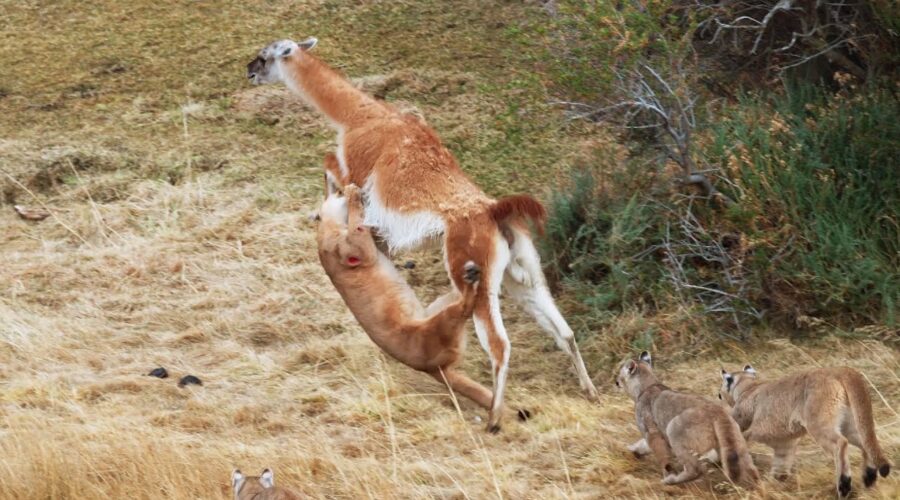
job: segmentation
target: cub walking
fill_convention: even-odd
[[[637,360],[631,359],[623,362],[617,374],[616,385],[628,393],[635,402],[637,425],[644,438],[630,446],[629,450],[640,456],[653,452],[664,472],[663,484],[677,484],[697,479],[705,469],[699,458],[719,453],[726,476],[734,483],[740,482],[753,487],[760,477],[750,456],[747,446],[738,426],[722,406],[699,396],[677,392],[660,383],[653,373],[650,354],[644,351]],[[670,460],[670,449],[684,469],[676,475]]]
[[[799,438],[807,433],[832,456],[835,463],[838,494],[847,496],[851,489],[851,479],[849,474],[848,443],[861,449],[864,463],[863,482],[868,487],[875,483],[878,471],[883,477],[888,475],[890,467],[875,436],[871,402],[863,376],[855,370],[846,367],[814,369],[767,382],[758,380],[756,370],[747,364],[742,371],[729,373],[723,369],[720,396],[732,409],[732,416],[739,425],[747,439],[769,445],[774,449],[773,472],[776,478],[784,478],[790,474]]]

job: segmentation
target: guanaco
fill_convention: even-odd
[[[489,197],[468,178],[434,131],[421,118],[399,112],[390,105],[357,89],[346,79],[310,52],[317,42],[314,37],[298,43],[291,40],[277,41],[262,49],[247,68],[247,76],[253,84],[282,82],[325,116],[337,133],[337,168],[326,170],[332,184],[339,185],[355,184],[361,187],[365,200],[365,225],[374,228],[392,251],[416,248],[428,241],[442,237],[445,267],[456,289],[464,288],[465,264],[472,261],[482,270],[481,285],[476,296],[473,316],[476,333],[480,343],[491,359],[493,380],[493,400],[487,427],[492,432],[499,430],[510,354],[510,342],[501,316],[499,295],[501,287],[533,315],[542,328],[553,336],[558,346],[570,356],[582,388],[591,399],[597,400],[597,392],[580,355],[573,332],[557,308],[547,286],[527,222],[540,226],[547,215],[543,206],[531,196],[518,195],[495,200]]]

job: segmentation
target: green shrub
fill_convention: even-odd
[[[726,109],[724,118],[717,120],[696,147],[708,163],[721,166],[719,185],[738,203],[726,209],[671,191],[635,191],[633,179],[647,169],[645,161],[631,160],[625,175],[605,180],[603,190],[590,170],[575,170],[571,184],[554,195],[544,250],[551,274],[579,299],[589,316],[598,317],[629,307],[649,312],[676,305],[695,305],[700,312],[722,315],[745,327],[744,318],[769,316],[777,325],[792,325],[807,315],[845,325],[883,321],[895,324],[897,300],[900,296],[900,167],[900,104],[889,92],[872,90],[852,98],[842,94],[830,96],[805,87],[771,100],[749,97]]]
[[[594,175],[588,168],[573,171],[571,182],[566,189],[555,193],[551,202],[551,213],[543,243],[545,260],[550,263],[550,276],[578,293],[582,301],[590,307],[602,310],[620,310],[624,304],[649,304],[653,302],[656,290],[662,282],[661,268],[644,252],[659,242],[659,221],[649,203],[638,194],[613,195],[598,191]]]
[[[713,128],[714,139],[709,152],[710,159],[723,167],[734,185],[733,195],[741,206],[727,215],[755,244],[754,254],[760,286],[797,303],[789,305],[805,314],[843,319],[860,318],[895,322],[897,300],[900,295],[900,216],[900,129],[898,100],[890,92],[871,90],[851,98],[843,94],[827,96],[811,87],[791,89],[785,96],[765,105],[747,97]]]

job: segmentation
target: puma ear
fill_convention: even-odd
[[[317,38],[313,37],[310,37],[303,41],[297,43],[300,50],[305,52],[311,50],[316,46],[318,42]]]
[[[750,365],[748,364],[744,366],[743,370],[744,372],[752,375],[756,375],[757,374],[756,370]]]
[[[640,355],[639,357],[640,361],[644,362],[652,367],[652,361],[650,353],[647,351],[643,351]]]
[[[630,375],[634,373],[637,367],[637,365],[635,361],[630,359],[626,365],[626,370],[628,373]]]
[[[234,469],[231,477],[232,483],[232,487],[236,493],[240,488],[245,479],[244,475],[243,475],[239,469]]]
[[[268,469],[264,469],[260,476],[259,481],[263,488],[270,488],[274,486],[274,474],[271,469],[266,468]]]

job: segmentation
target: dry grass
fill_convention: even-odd
[[[513,309],[507,315],[513,343],[510,403],[531,409],[536,417],[525,425],[509,419],[501,435],[487,435],[475,418],[483,413],[464,400],[458,410],[440,386],[381,356],[353,321],[317,264],[311,227],[304,217],[319,198],[319,160],[332,141],[322,121],[275,90],[246,90],[241,66],[261,44],[283,35],[318,34],[324,54],[363,78],[359,84],[419,107],[488,190],[496,194],[539,186],[572,160],[567,152],[584,143],[584,130],[562,128],[542,104],[541,88],[530,76],[529,54],[504,49],[502,28],[534,13],[520,5],[493,4],[488,17],[477,2],[400,4],[375,2],[295,2],[287,1],[222,2],[28,2],[3,4],[0,57],[16,69],[0,79],[0,189],[0,456],[0,498],[225,498],[230,469],[274,468],[280,482],[319,498],[546,498],[746,496],[727,484],[719,471],[688,487],[662,487],[653,463],[636,461],[623,448],[637,437],[628,400],[611,389],[607,350],[617,331],[602,332],[583,344],[605,395],[598,406],[582,399],[562,353]],[[768,343],[743,352],[736,346],[719,346],[701,353],[657,352],[666,381],[712,395],[720,362],[751,361],[767,375],[819,364],[849,364],[862,370],[881,393],[875,402],[881,440],[896,463],[900,446],[900,354],[879,344],[832,339],[810,347]],[[830,495],[830,460],[805,441],[796,482],[766,485],[773,499]],[[419,265],[405,274],[429,298],[447,286],[434,252],[411,255]],[[38,224],[21,221],[11,204],[47,205],[54,216]],[[482,381],[490,381],[486,361],[473,342],[466,370]],[[896,498],[900,493],[896,474],[863,497]],[[201,377],[205,385],[178,389],[176,379],[188,373]],[[164,365],[172,376],[162,381],[143,374]],[[623,317],[620,328],[644,328],[641,318]],[[764,468],[769,452],[757,448]]]

